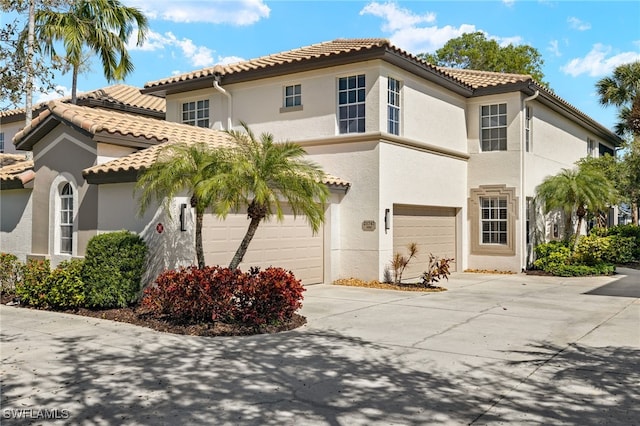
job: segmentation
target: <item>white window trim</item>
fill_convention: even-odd
[[[525,110],[525,148],[526,152],[533,152],[533,131],[532,133],[533,116],[532,107],[526,105]]]
[[[280,113],[287,112],[299,111],[303,110],[302,97],[302,83],[295,83],[293,84],[288,84],[282,87],[282,105],[280,109]],[[295,88],[296,86],[300,86],[300,94],[296,96],[296,94],[288,96],[286,92],[287,88],[291,87]],[[297,98],[298,96],[300,100],[300,104],[298,105],[286,106],[286,102],[288,98],[293,98],[293,99]]]
[[[598,156],[598,143],[595,139],[589,138],[587,138],[587,155],[588,157],[597,158]]]
[[[192,125],[197,127],[210,128],[212,122],[211,117],[211,101],[207,98],[202,98],[204,99],[186,100],[181,102],[180,106],[179,115],[180,123],[185,124]],[[184,106],[189,104],[194,103],[194,109],[195,117],[193,121],[184,119]],[[197,117],[199,110],[204,110],[204,108],[200,109],[198,107],[198,102],[207,102],[208,104],[206,108],[207,113],[205,117],[201,118]],[[205,120],[208,122],[208,126],[199,126],[198,123]]]
[[[400,80],[392,77],[388,77],[387,92],[387,129],[388,133],[393,134],[399,136],[401,133],[401,122],[402,124],[401,115],[402,111],[401,106],[402,100],[402,96],[401,96],[403,84]],[[397,112],[397,121],[392,121],[390,114],[391,109],[395,109]],[[397,86],[397,91],[390,89],[391,81],[395,82]],[[390,128],[393,122],[397,128],[397,132],[392,132]],[[392,96],[397,99],[391,100]]]
[[[49,254],[51,255],[53,263],[55,264],[62,260],[65,260],[77,255],[78,237],[78,216],[79,200],[78,187],[73,175],[67,172],[63,172],[54,179],[50,187],[49,232]],[[72,243],[72,253],[61,253],[61,191],[66,183],[69,183],[73,192],[73,220]]]
[[[340,76],[336,78],[336,111],[337,133],[341,135],[346,134],[361,134],[366,132],[366,125],[367,121],[366,118],[367,113],[366,110],[366,97],[367,81],[367,77],[366,73],[354,73],[356,74],[351,74]],[[361,104],[363,105],[365,110],[363,118],[365,127],[362,132],[357,131],[351,132],[340,132],[340,126],[342,121],[340,115],[340,106],[360,105]],[[365,80],[364,91],[365,89],[365,99],[361,102],[357,101],[353,103],[340,104],[340,80],[345,78],[356,77],[356,79],[361,76],[364,76]]]
[[[505,102],[501,102],[499,103],[495,103],[480,105],[479,116],[479,126],[480,130],[479,135],[479,144],[480,152],[503,152],[508,151],[508,104]],[[487,150],[483,149],[483,130],[500,129],[505,128],[505,149],[489,149]],[[502,115],[499,111],[500,106],[503,105],[505,106],[505,125],[501,125],[485,127],[483,125],[483,111],[482,111],[484,107],[490,107],[494,105],[498,107],[498,117]],[[491,113],[488,117],[492,117]]]

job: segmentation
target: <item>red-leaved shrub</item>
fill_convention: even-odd
[[[153,315],[165,317],[177,323],[186,324],[202,322],[236,322],[253,326],[260,326],[290,319],[302,303],[304,289],[301,283],[292,273],[281,268],[270,267],[261,272],[259,268],[251,268],[248,273],[221,267],[206,267],[202,269],[192,266],[187,268],[166,271],[156,279],[155,285],[146,289],[141,305],[145,311]]]

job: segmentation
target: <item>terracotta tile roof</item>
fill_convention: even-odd
[[[80,128],[94,135],[107,134],[111,135],[130,136],[144,139],[150,144],[161,143],[169,140],[180,141],[204,141],[211,137],[211,130],[181,124],[113,110],[93,108],[62,103],[58,101],[50,101],[45,110],[33,120],[31,124],[16,134],[13,140],[16,145],[21,141],[49,117],[53,116]]]
[[[123,84],[117,84],[92,91],[81,93],[77,95],[79,104],[94,104],[98,102],[107,107],[110,105],[128,107],[139,109],[144,109],[159,113],[166,113],[166,102],[164,98],[156,96],[141,93],[139,88]],[[14,110],[0,111],[0,118],[7,119],[26,113],[24,108],[12,109]],[[43,102],[34,105],[33,110],[37,111],[47,107],[48,102]],[[57,98],[56,101],[63,102],[70,102],[71,96]]]
[[[268,68],[280,65],[306,61],[312,59],[334,56],[353,52],[362,51],[385,47],[422,63],[435,71],[437,68],[392,45],[388,39],[380,38],[365,38],[363,39],[339,39],[311,45],[236,63],[225,65],[218,65],[146,83],[144,87],[148,89],[174,83],[208,77],[218,74],[223,76],[248,71]]]
[[[12,188],[21,187],[25,183],[33,179],[34,175],[32,170],[34,166],[33,161],[28,159],[25,155],[15,154],[0,154],[0,182],[3,188],[7,187],[7,186]]]
[[[533,81],[532,77],[530,75],[522,74],[515,74],[483,71],[437,67],[442,73],[465,83],[475,89],[483,87],[497,86],[502,85]]]
[[[173,142],[165,142],[165,143],[153,146],[117,159],[82,170],[85,178],[101,174],[116,173],[131,173],[140,171],[152,165],[156,160],[159,153]],[[211,130],[212,136],[205,142],[214,147],[227,147],[232,146],[229,136],[223,132]],[[347,188],[351,187],[349,182],[334,176],[326,174],[323,183],[332,186]]]

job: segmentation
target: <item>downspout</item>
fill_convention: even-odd
[[[521,213],[520,217],[521,223],[521,247],[525,248],[521,251],[521,265],[523,271],[526,270],[527,264],[528,247],[527,240],[528,233],[527,224],[527,197],[525,192],[526,178],[525,168],[526,138],[525,130],[526,124],[526,111],[527,103],[536,99],[540,94],[539,90],[535,90],[534,94],[523,99],[522,116],[522,135],[521,139],[522,143],[520,161],[521,183]],[[531,144],[531,130],[530,128],[529,141]]]
[[[213,83],[213,87],[220,93],[227,97],[228,112],[227,117],[227,130],[232,130],[232,99],[231,94],[219,85],[220,75],[216,75]]]

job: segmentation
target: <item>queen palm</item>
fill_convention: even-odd
[[[571,215],[575,212],[577,219],[575,244],[577,244],[579,234],[583,220],[588,211],[596,212],[607,207],[615,201],[615,190],[612,183],[600,170],[584,167],[579,167],[575,169],[564,169],[556,175],[548,177],[536,188],[537,197],[542,203],[544,214],[554,210],[563,210],[568,223],[570,225]],[[567,236],[572,235],[569,230]]]
[[[619,117],[620,121],[616,124],[616,134],[622,135],[628,131],[635,135],[640,135],[640,61],[636,61],[631,63],[620,65],[614,71],[612,76],[603,78],[596,83],[596,87],[599,95],[601,104],[606,106],[611,105],[615,106],[619,108]]]
[[[171,200],[177,195],[184,192],[191,198],[191,204],[196,213],[195,242],[196,255],[199,268],[204,268],[205,264],[202,236],[202,229],[204,213],[215,201],[213,192],[204,190],[204,183],[211,178],[226,164],[224,157],[226,152],[222,150],[214,150],[205,143],[189,144],[172,144],[160,149],[156,161],[150,166],[141,172],[136,183],[136,192],[140,194],[139,214],[143,214],[154,200],[161,200],[165,208],[169,207]]]
[[[241,263],[261,221],[274,216],[281,221],[284,217],[283,208],[285,203],[289,206],[295,216],[303,215],[315,234],[324,220],[324,204],[328,198],[328,189],[322,181],[324,173],[318,165],[305,159],[306,153],[302,147],[294,143],[288,142],[275,143],[271,134],[263,133],[258,140],[246,124],[242,123],[244,131],[228,131],[235,144],[229,166],[206,184],[208,196],[216,199],[215,206],[217,214],[223,218],[233,211],[246,207],[250,221],[246,233],[228,267],[235,269]]]
[[[109,81],[122,80],[135,69],[127,50],[127,41],[137,27],[137,45],[143,45],[148,27],[146,17],[136,8],[124,6],[119,0],[73,0],[67,11],[40,10],[36,13],[35,23],[37,38],[43,41],[46,52],[54,58],[59,58],[54,47],[55,42],[62,41],[65,51],[63,58],[72,70],[72,104],[77,102],[77,79],[80,68],[83,63],[83,50],[86,46],[90,51],[100,57],[105,77]]]

